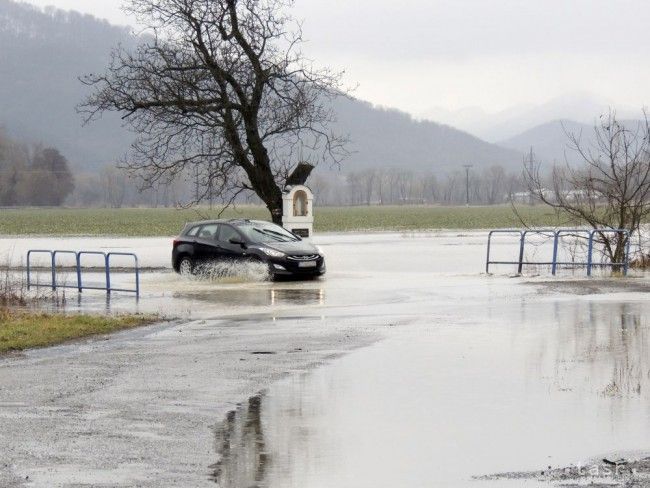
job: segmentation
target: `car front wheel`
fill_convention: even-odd
[[[194,265],[190,257],[185,256],[181,260],[179,264],[179,274],[182,276],[189,276],[193,274],[194,269]]]

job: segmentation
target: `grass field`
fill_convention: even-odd
[[[62,343],[75,339],[127,329],[151,323],[154,319],[150,317],[140,316],[127,316],[115,317],[80,315],[48,314],[44,313],[17,311],[9,309],[0,309],[0,354],[12,351],[19,351],[31,348],[44,347]]]
[[[172,209],[0,209],[0,235],[32,235],[137,236],[170,236],[178,234],[185,222],[217,217],[219,210],[197,209],[184,210]],[[376,231],[407,231],[441,229],[482,229],[521,226],[520,221],[510,206],[469,207],[405,206],[376,206],[372,207],[326,207],[316,209],[315,230],[319,232]],[[555,226],[563,223],[551,209],[543,206],[530,207],[522,206],[518,211],[530,226]],[[223,218],[269,219],[267,209],[261,207],[247,206],[225,211]]]

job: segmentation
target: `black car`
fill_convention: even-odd
[[[271,277],[313,277],[322,275],[326,272],[325,260],[318,248],[283,228],[270,222],[250,220],[216,220],[190,223],[185,226],[179,237],[174,240],[172,256],[173,269],[180,274],[193,274],[199,265],[213,261],[254,261],[267,263]]]

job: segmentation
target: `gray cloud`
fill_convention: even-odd
[[[650,98],[650,68],[647,64],[647,26],[650,22],[650,1],[641,0],[296,0],[294,16],[304,19],[305,51],[319,63],[347,70],[349,84],[359,82],[358,96],[380,104],[397,107],[421,115],[434,106],[451,109],[474,106],[490,111],[503,109],[514,105],[542,103],[552,98],[574,92],[587,92],[610,102],[642,107]],[[52,4],[104,16],[115,22],[125,23],[127,19],[119,10],[119,0],[29,0],[39,5]]]
[[[650,19],[650,1],[565,0],[402,0],[398,2],[383,0],[345,0],[315,1],[297,2],[296,7],[299,16],[305,19],[305,31],[317,51],[345,51],[379,59],[469,60],[487,56],[527,56],[550,53],[565,54],[615,54],[624,55],[631,52],[645,52],[647,48],[647,26]]]

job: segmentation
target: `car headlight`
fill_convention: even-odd
[[[324,253],[321,247],[319,246],[315,246],[318,252],[321,256],[324,256]]]
[[[268,248],[263,248],[261,249],[267,256],[275,258],[281,258],[285,257],[285,253],[282,252],[274,249]]]

